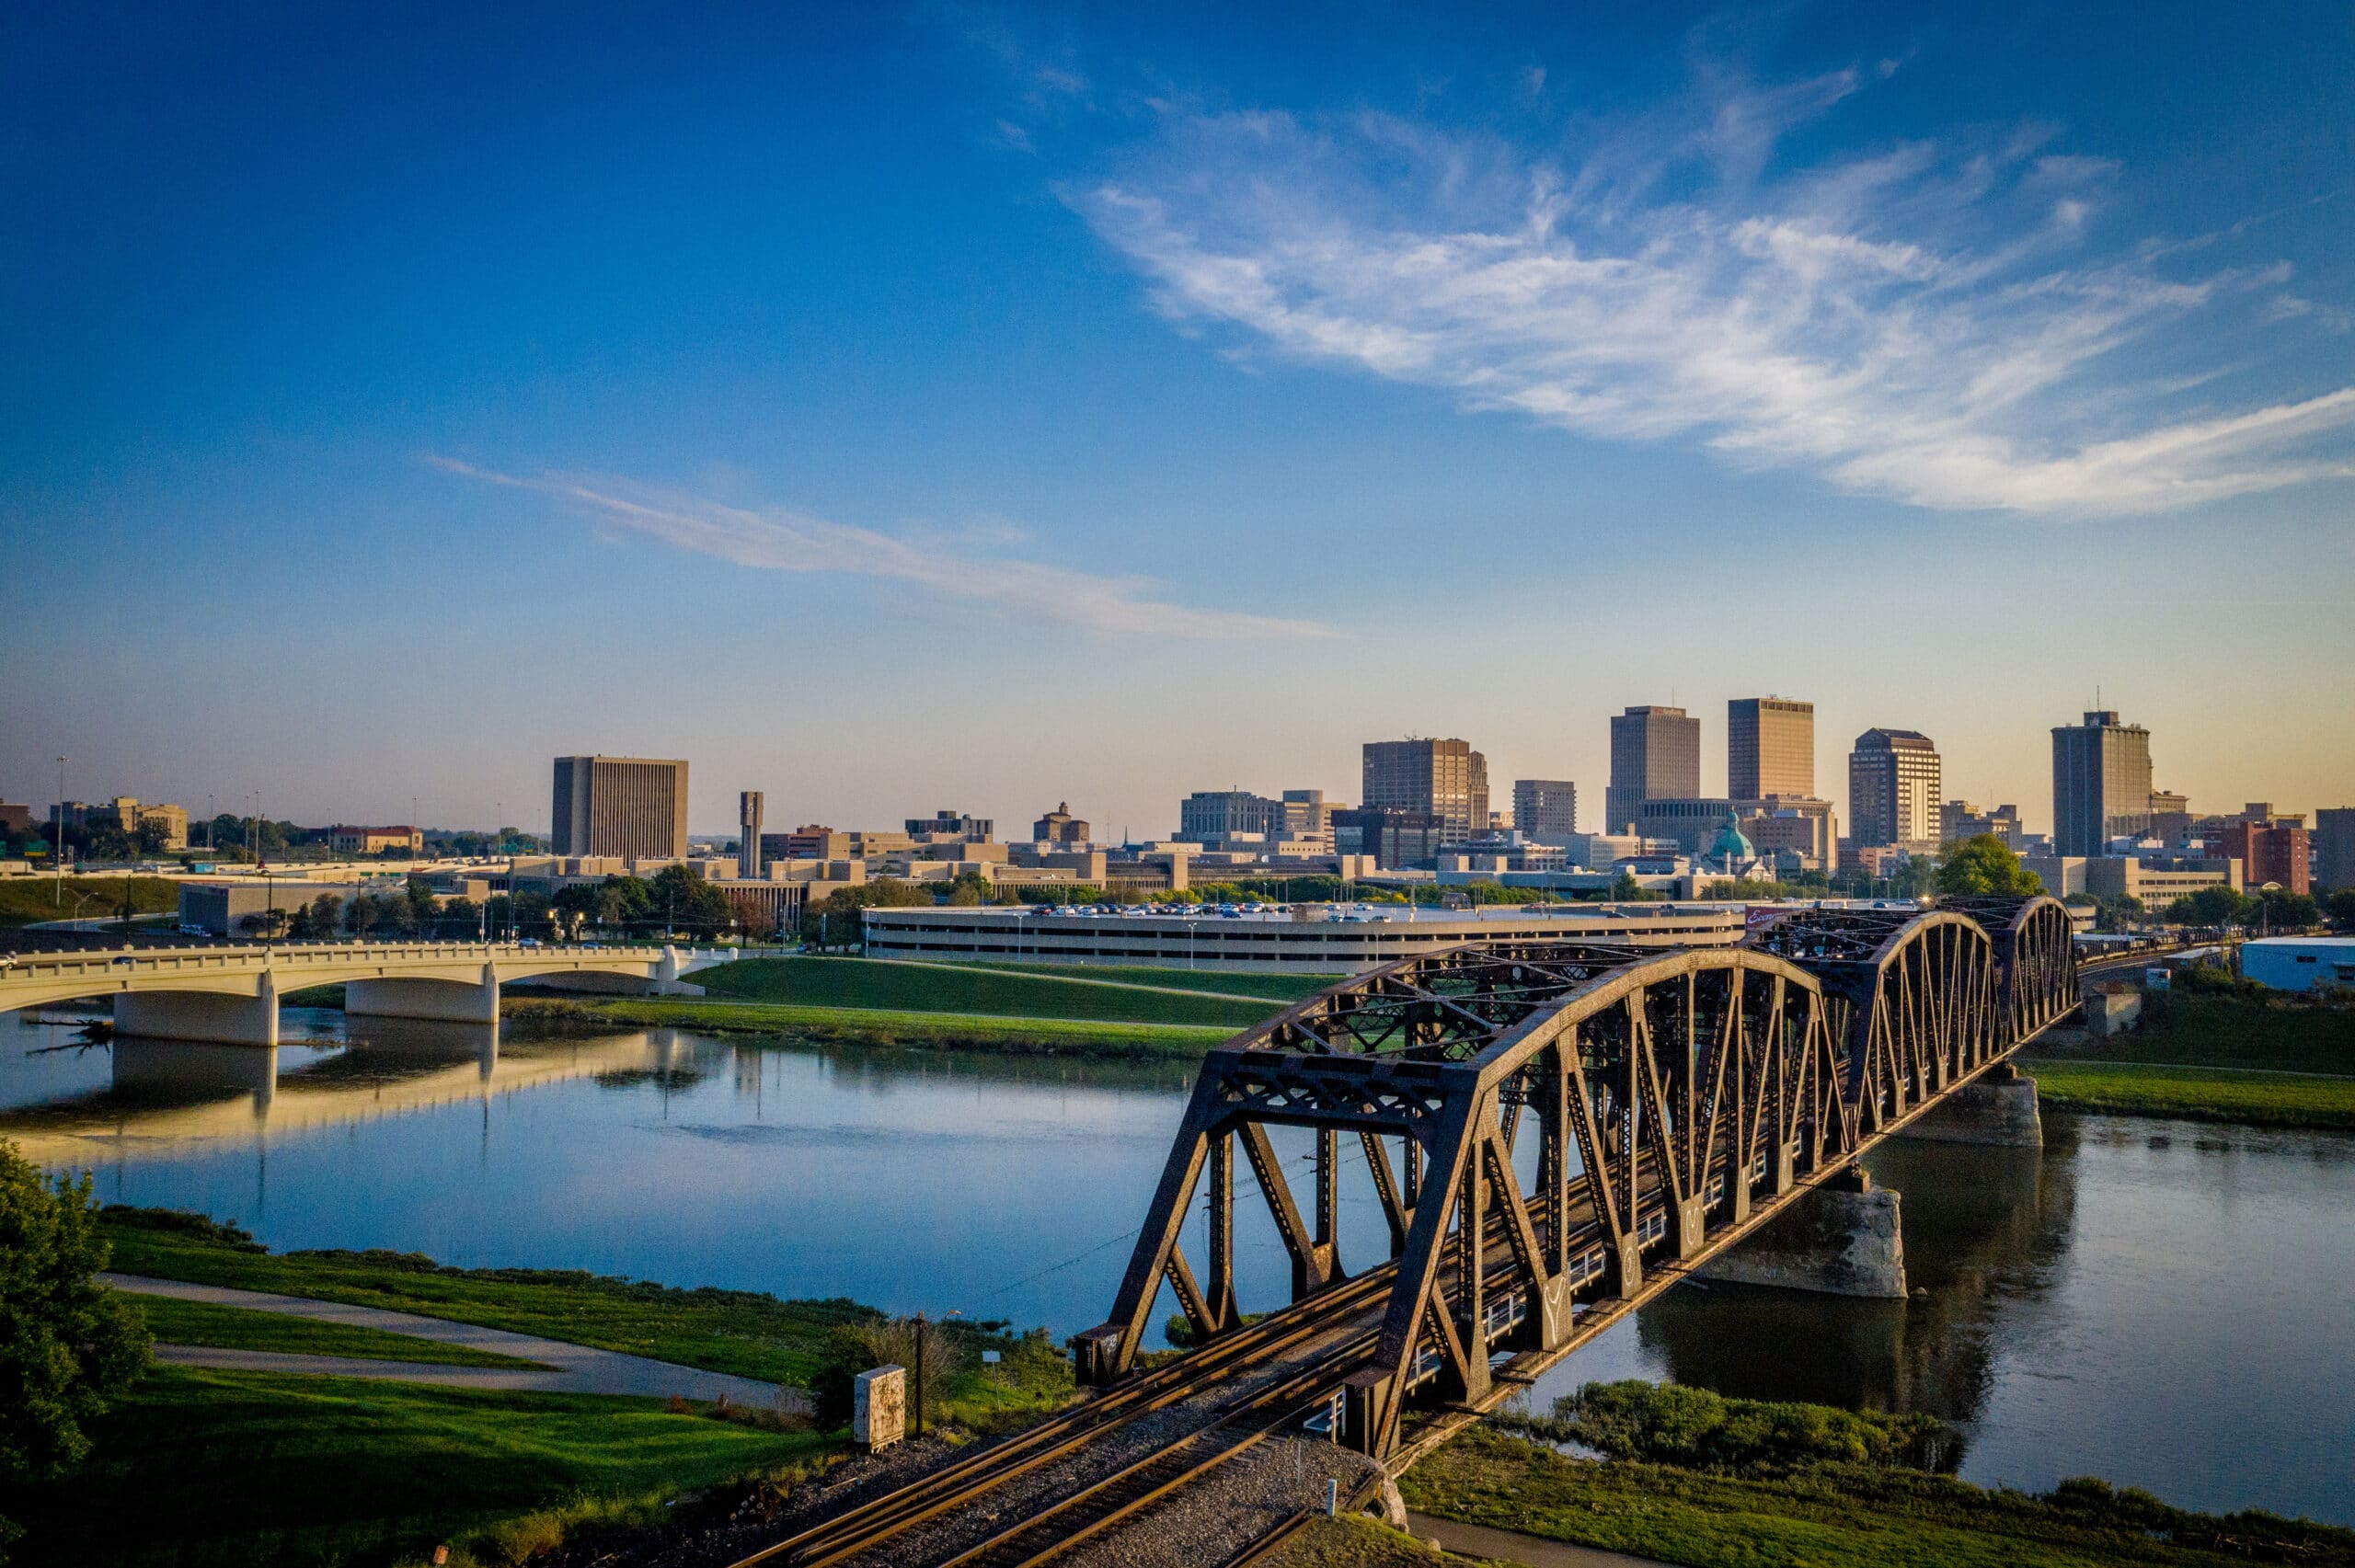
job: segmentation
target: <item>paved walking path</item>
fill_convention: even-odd
[[[1528,1568],[1659,1568],[1656,1561],[1566,1543],[1539,1537],[1412,1513],[1408,1515],[1408,1532],[1420,1540],[1437,1540],[1448,1551],[1465,1555],[1521,1564]]]
[[[156,1358],[173,1365],[385,1379],[459,1387],[717,1400],[769,1408],[777,1399],[778,1384],[477,1325],[385,1309],[108,1272],[98,1276],[106,1284],[130,1293],[160,1296],[358,1326],[544,1363],[548,1369],[457,1367],[220,1347],[158,1345]]]

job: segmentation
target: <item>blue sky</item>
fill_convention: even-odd
[[[1725,699],[1777,691],[1818,703],[1820,786],[1841,795],[1848,738],[1877,723],[1931,733],[1953,794],[2050,816],[2047,729],[2102,698],[2153,728],[2159,779],[2206,807],[2354,799],[2355,593],[2355,26],[2344,6],[1817,6],[1741,13],[1678,7],[1268,8],[51,8],[17,22],[0,82],[0,490],[17,612],[0,622],[0,795],[47,802],[62,751],[72,794],[264,803],[294,818],[545,820],[548,756],[583,750],[691,757],[697,829],[729,826],[736,788],[765,788],[773,818],[876,824],[947,805],[1023,820],[1060,800],[1109,828],[1164,832],[1189,788],[1317,785],[1351,799],[1361,738],[1461,733],[1489,753],[1492,778],[1572,777],[1599,807],[1610,712],[1677,700],[1705,717],[1705,787],[1722,787]]]

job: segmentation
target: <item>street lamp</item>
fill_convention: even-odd
[[[62,907],[62,885],[64,842],[63,835],[64,803],[64,773],[65,757],[62,755],[57,758],[59,783],[55,816],[55,826],[52,849],[53,875],[53,907]]]

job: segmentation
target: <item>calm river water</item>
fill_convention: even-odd
[[[488,1029],[368,1020],[344,1040],[341,1014],[290,1012],[279,1051],[146,1042],[77,1047],[67,1029],[0,1019],[0,1133],[51,1167],[91,1170],[103,1200],[196,1208],[245,1224],[273,1247],[391,1247],[465,1265],[577,1267],[680,1284],[749,1288],[1079,1331],[1103,1316],[1191,1082],[1188,1068],[845,1049],[661,1030],[495,1042]],[[1875,1178],[1901,1192],[1913,1301],[1867,1303],[1730,1287],[1684,1287],[1602,1337],[1534,1391],[1536,1405],[1591,1378],[1668,1378],[1744,1395],[1930,1411],[1964,1432],[1966,1478],[2039,1489],[2089,1472],[2200,1509],[2256,1506],[2355,1525],[2355,1139],[2048,1114],[2041,1152],[1907,1142],[1873,1159]],[[1286,1275],[1270,1229],[1246,1221],[1237,1251],[1246,1307],[1279,1302]],[[1373,1195],[1345,1187],[1343,1258],[1377,1259],[1384,1243]]]

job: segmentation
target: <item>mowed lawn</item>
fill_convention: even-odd
[[[253,1568],[258,1564],[340,1562],[353,1567],[429,1560],[434,1545],[485,1531],[474,1561],[510,1561],[521,1548],[555,1543],[553,1520],[500,1523],[534,1510],[562,1509],[574,1519],[654,1517],[663,1496],[806,1459],[827,1446],[819,1435],[777,1433],[671,1411],[655,1400],[475,1391],[335,1379],[157,1368],[97,1424],[95,1455],[75,1475],[49,1485],[0,1487],[0,1512],[27,1529],[15,1561],[45,1568]]]
[[[1006,974],[953,967],[838,957],[753,958],[695,974],[710,999],[810,1007],[1195,1025],[1240,1029],[1258,1022],[1279,1008],[1281,998],[1261,1002],[1085,982],[1042,974]]]
[[[63,880],[62,898],[51,877],[12,877],[0,881],[0,926],[18,926],[71,919],[100,919],[119,915],[128,891],[134,915],[175,911],[178,907],[179,883],[165,877],[121,876],[86,877],[71,875]]]
[[[303,1316],[151,1295],[129,1295],[144,1316],[156,1343],[453,1366],[534,1369],[543,1364],[468,1346]]]
[[[975,960],[971,967],[1076,980],[1211,992],[1261,998],[1286,1003],[1302,1000],[1349,978],[1339,974],[1303,975],[1124,966],[1050,965]]]
[[[421,1256],[378,1252],[277,1254],[246,1250],[169,1227],[161,1218],[114,1211],[104,1225],[114,1268],[120,1272],[379,1307],[491,1327],[804,1387],[826,1362],[828,1336],[836,1325],[872,1318],[870,1310],[847,1301],[786,1300],[762,1293],[708,1288],[683,1289],[569,1271],[448,1268]]]
[[[2030,1056],[2020,1066],[2038,1081],[2040,1099],[2058,1109],[2321,1128],[2355,1127],[2355,1012],[2177,992],[2150,997],[2139,1027],[2055,1054]]]

